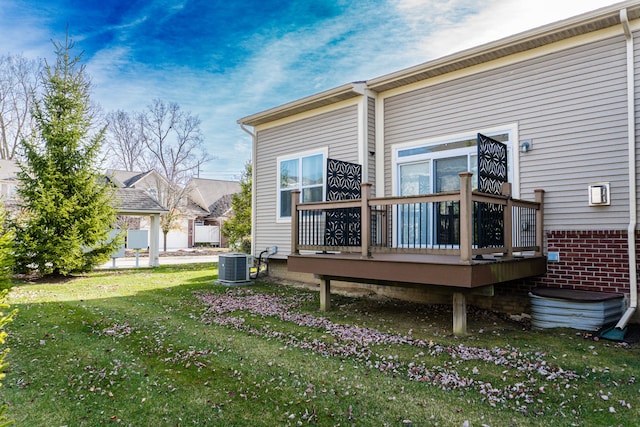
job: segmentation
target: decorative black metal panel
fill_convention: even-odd
[[[361,193],[362,165],[331,159],[327,159],[327,201],[360,199]],[[349,208],[347,209],[338,209],[327,212],[326,221],[325,244],[331,246],[361,246],[361,213],[359,208]]]
[[[508,177],[507,158],[507,145],[481,134],[477,134],[478,158],[478,191],[497,195],[502,194],[502,184],[507,182]],[[498,247],[504,245],[504,207],[499,205],[484,203],[478,203],[476,208],[477,238],[476,243],[478,247]]]
[[[507,146],[503,143],[499,142],[481,134],[477,134],[478,158],[478,191],[498,195],[502,193],[502,184],[507,182]]]
[[[341,161],[329,158],[327,161],[327,201],[350,200],[361,198],[361,187],[362,165]]]

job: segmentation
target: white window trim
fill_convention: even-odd
[[[469,139],[476,139],[478,132],[490,137],[493,135],[504,133],[510,133],[509,141],[505,143],[510,154],[508,161],[511,165],[509,179],[512,184],[513,197],[518,199],[519,195],[520,184],[518,141],[519,139],[517,122],[511,124],[481,129],[476,129],[461,133],[414,141],[395,144],[391,145],[392,161],[391,173],[392,185],[392,194],[395,196],[399,194],[398,179],[398,165],[406,163],[412,163],[426,158],[443,157],[449,157],[469,150],[465,148],[448,150],[444,150],[440,153],[436,154],[432,153],[421,155],[409,156],[400,158],[398,155],[399,152],[406,149],[437,145]]]
[[[278,156],[276,160],[276,216],[276,223],[291,223],[291,217],[281,217],[280,214],[281,194],[280,183],[280,166],[282,162],[294,159],[299,159],[310,156],[321,154],[323,157],[323,167],[322,174],[323,178],[322,199],[324,201],[326,197],[326,164],[328,156],[328,147],[322,147],[318,149],[308,150],[281,156]]]
[[[489,128],[471,130],[467,132],[408,142],[391,145],[392,161],[391,173],[392,175],[392,193],[395,197],[400,194],[399,183],[399,166],[403,164],[409,164],[427,160],[436,160],[436,159],[453,157],[470,153],[468,148],[457,148],[436,152],[412,155],[413,156],[399,157],[399,152],[407,149],[439,145],[472,139],[476,139],[478,133],[491,137],[492,136],[507,133],[509,134],[509,141],[505,142],[509,154],[508,161],[511,165],[509,172],[509,182],[512,182],[512,197],[519,198],[519,150],[517,150],[519,138],[518,131],[518,123],[511,124]],[[397,233],[394,233],[394,237],[393,246],[399,246]],[[436,173],[432,169],[431,174]]]

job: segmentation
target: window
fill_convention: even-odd
[[[395,179],[394,195],[406,196],[453,191],[458,191],[460,186],[459,173],[468,171],[473,173],[472,187],[476,190],[478,186],[477,153],[477,132],[446,138],[400,145],[393,148],[395,163],[394,167]],[[423,247],[436,244],[443,244],[451,240],[443,233],[456,227],[455,222],[458,206],[451,203],[423,204],[403,205],[397,209],[396,245],[402,246]],[[508,152],[508,171],[509,181],[513,182],[512,142],[515,138],[515,125],[479,132],[506,144]]]
[[[396,195],[416,195],[459,190],[459,173],[468,171],[473,173],[473,189],[477,188],[477,145],[476,136],[470,136],[447,139],[430,143],[417,143],[409,145],[404,144],[395,150],[397,181]],[[510,182],[512,176],[511,145],[512,133],[510,129],[501,131],[487,132],[480,132],[494,139],[507,144],[509,159],[508,163]]]
[[[158,199],[158,194],[157,189],[153,188],[149,188],[145,191],[147,191],[147,194],[155,200],[157,201]]]
[[[297,155],[278,158],[278,219],[286,219],[291,218],[292,193],[295,189],[301,191],[301,202],[311,202],[322,201],[325,193],[325,170],[326,150],[323,152],[314,152],[304,153]]]
[[[15,198],[17,193],[16,185],[12,184],[2,183],[1,186],[1,194],[3,199],[7,200],[11,200]]]

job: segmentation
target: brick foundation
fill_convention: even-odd
[[[537,286],[605,292],[629,294],[629,273],[627,235],[626,230],[583,230],[579,231],[550,231],[546,233],[547,246],[547,252],[559,252],[559,262],[548,262],[546,275],[534,281]],[[636,247],[638,247],[638,238],[636,234]]]
[[[541,277],[528,279],[520,283],[509,283],[496,286],[496,295],[493,299],[499,305],[502,300],[509,301],[514,299],[526,304],[523,311],[529,313],[529,300],[527,295],[530,290],[536,287],[571,289],[624,294],[628,300],[630,281],[628,255],[627,230],[557,230],[547,232],[545,237],[547,252],[559,252],[559,261],[548,261],[547,266],[547,274]],[[640,236],[637,232],[635,237],[636,251],[640,254]],[[494,310],[508,312],[508,305],[505,310],[500,307],[493,307]],[[634,322],[640,321],[640,313],[635,313]]]

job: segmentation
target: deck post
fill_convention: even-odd
[[[539,208],[536,212],[536,246],[538,246],[538,249],[535,253],[536,256],[541,256],[543,252],[544,238],[544,195],[545,191],[542,189],[534,189],[535,197],[535,201],[539,204]]]
[[[512,227],[513,219],[513,202],[511,197],[512,195],[512,187],[511,183],[503,183],[502,188],[502,195],[507,196],[507,203],[504,207],[503,216],[503,243],[505,252],[503,257],[506,259],[512,258],[513,252],[513,239],[512,235],[513,231]]]
[[[472,192],[471,188],[472,182],[472,173],[468,172],[459,173],[460,183],[460,260],[464,263],[471,263],[472,259],[473,225],[472,227],[473,215]]]
[[[291,253],[296,255],[299,254],[298,246],[299,238],[298,240],[299,227],[298,223],[299,219],[298,215],[297,206],[300,200],[300,190],[293,190],[291,193],[292,198],[291,217]]]
[[[372,185],[369,183],[361,183],[361,258],[371,258],[370,245],[370,229],[371,217],[368,204],[371,192]]]
[[[330,280],[321,275],[320,280],[320,311],[325,312],[330,309]]]
[[[467,331],[467,324],[466,301],[466,297],[464,293],[460,292],[453,292],[453,334],[459,336],[466,335]]]

